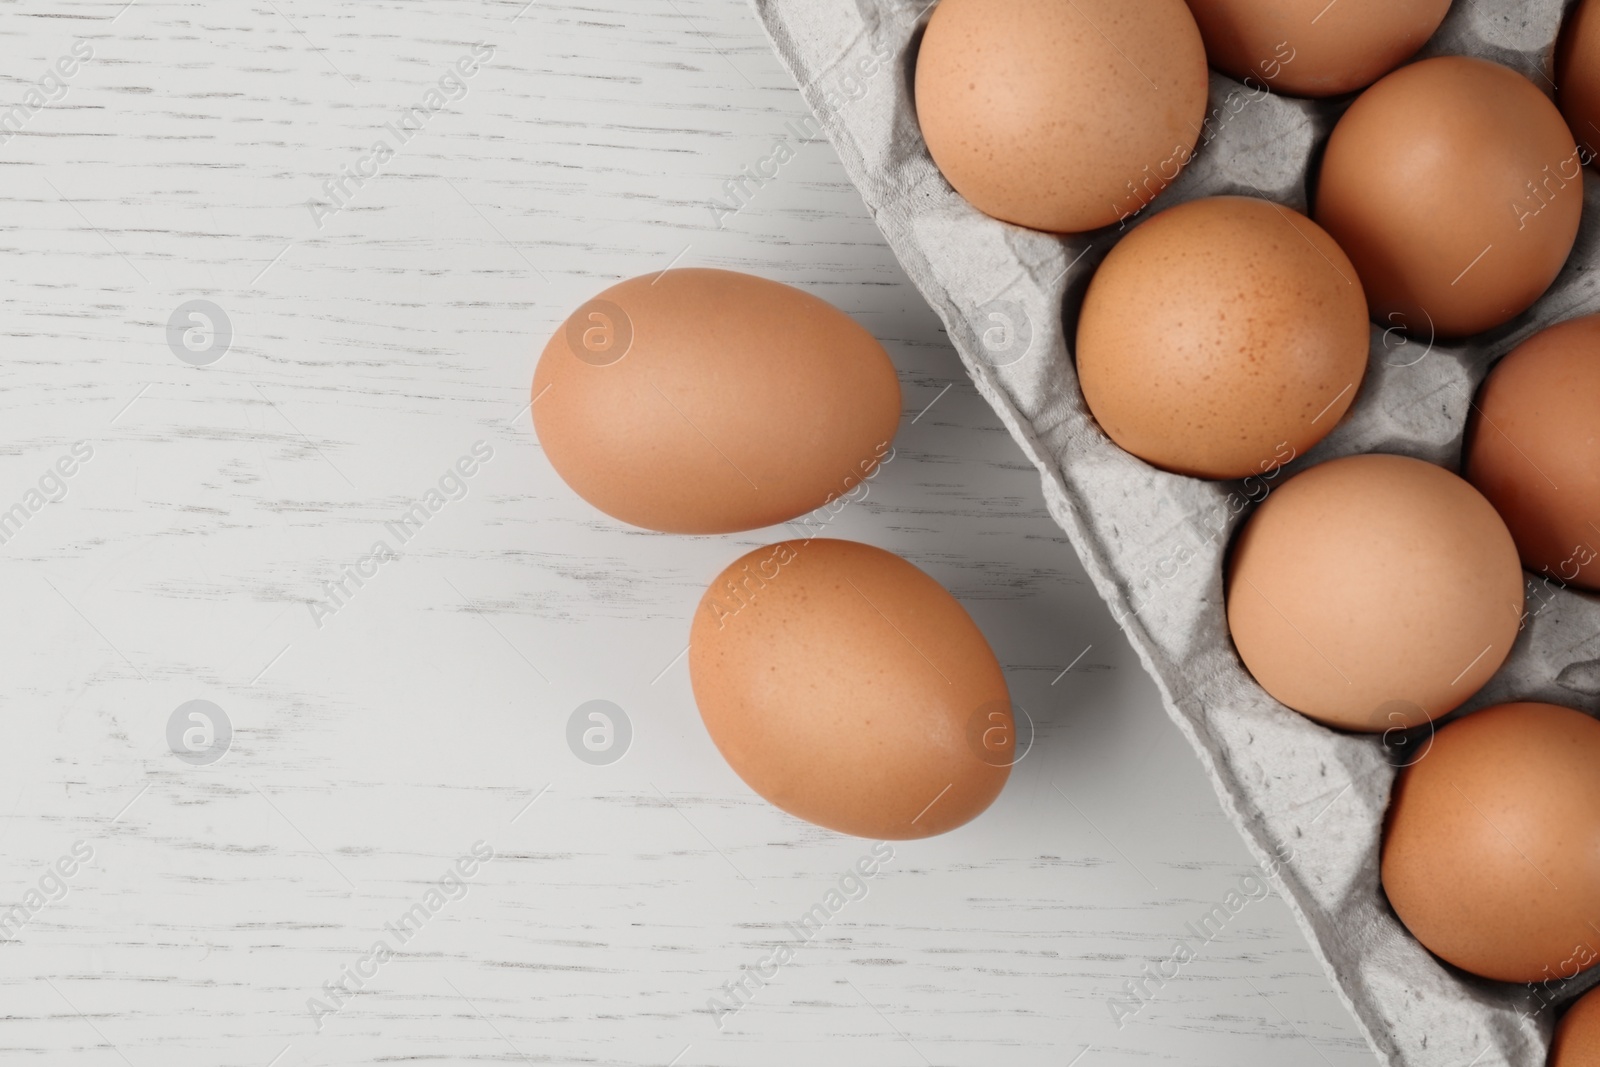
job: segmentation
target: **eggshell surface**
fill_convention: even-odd
[[[1170,182],[1192,155],[1207,103],[1208,75],[1200,32],[1183,0],[941,0],[929,22],[915,64],[915,104],[924,139],[937,166],[956,191],[980,211],[1005,221],[1045,231],[1081,233],[1138,212]]]
[[[747,553],[724,570],[703,595],[691,627],[689,665],[695,700],[712,739],[735,772],[756,792],[791,815],[842,833],[884,839],[922,838],[960,826],[990,806],[1007,779],[1015,747],[1014,724],[1002,671],[981,632],[958,602],[930,576],[891,552],[841,539],[785,541]]]
[[[1248,520],[1233,547],[1226,583],[1228,624],[1239,654],[1255,679],[1278,701],[1324,724],[1354,731],[1379,731],[1422,724],[1459,706],[1483,685],[1508,655],[1521,623],[1524,579],[1510,535],[1490,504],[1465,481],[1440,467],[1407,457],[1369,453],[1332,460],[1293,477],[1272,492]]]
[[[1320,171],[1314,217],[1339,242],[1359,271],[1375,321],[1423,336],[1462,337],[1500,325],[1528,308],[1546,291],[1566,261],[1577,233],[1584,198],[1575,140],[1557,108],[1524,76],[1484,59],[1450,56],[1424,60],[1394,71],[1362,94],[1341,117],[1329,140]]]
[[[1368,362],[1370,331],[1367,308],[1355,268],[1329,235],[1299,212],[1247,196],[1194,200],[1159,213],[1135,229],[1114,247],[1091,280],[1081,311],[1076,342],[1079,378],[1087,405],[1103,429],[1120,447],[1163,469],[1205,478],[1241,478],[1273,469],[1308,449],[1332,430],[1355,399]]]
[[[1451,6],[1448,0],[1323,0],[1187,0],[1201,31],[1210,64],[1227,75],[1291,95],[1319,97],[1341,94],[1367,86],[1414,55],[1436,31]]]
[[[1576,139],[1588,149],[1584,162],[1593,162],[1600,154],[1600,0],[1582,0],[1571,8],[1563,25],[1558,49],[1556,66],[1557,102]]]
[[[611,287],[575,311],[547,343],[534,375],[532,413],[540,443],[562,480],[602,512],[635,526],[675,533],[718,533],[752,529],[791,520],[847,493],[875,472],[889,450],[900,416],[900,390],[893,364],[873,336],[843,313],[816,297],[780,283],[725,270],[688,268],[632,279]]]
[[[1535,573],[1582,588],[1600,592],[1600,314],[1559,323],[1526,340],[1495,366],[1480,389],[1468,423],[1465,475],[1497,508],[1511,532],[1525,566]]]
[[[1593,1067],[1600,1062],[1600,991],[1592,989],[1572,1005],[1563,1015],[1557,1028],[1548,1067]]]
[[[1382,884],[1405,927],[1430,951],[1466,971],[1500,981],[1527,982],[1570,976],[1596,962],[1600,912],[1600,723],[1579,711],[1548,704],[1513,703],[1480,710],[1441,727],[1423,755],[1400,774],[1393,789],[1382,851]]]

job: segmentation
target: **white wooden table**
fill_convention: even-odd
[[[804,108],[740,0],[189,0],[16,0],[2,5],[0,162],[5,358],[0,365],[0,568],[10,609],[1,616],[0,899],[15,905],[0,952],[0,1062],[168,1067],[387,1063],[1228,1065],[1374,1062],[1277,897],[1250,901],[1119,1029],[1109,1004],[1249,874],[1250,858],[1042,503],[1036,478],[966,379],[934,316],[904,280],[825,141],[803,144],[787,126]],[[694,711],[683,654],[692,605],[726,561],[784,532],[682,539],[622,528],[582,502],[556,479],[530,429],[527,388],[543,340],[570,309],[608,283],[674,264],[739,268],[800,286],[835,303],[882,338],[900,371],[907,407],[894,461],[829,531],[901,552],[953,590],[988,634],[1038,738],[993,809],[947,837],[898,845],[876,879],[732,1015],[708,1007],[871,847],[800,823],[754,798],[716,754]],[[590,766],[568,750],[568,716],[595,698],[625,709],[633,738],[620,761]],[[492,456],[403,545],[385,530],[480,441]],[[795,155],[736,214],[719,219],[711,201],[787,136]],[[225,352],[203,321],[173,314],[193,299],[220,306],[232,328]],[[436,111],[402,132],[399,116],[443,80]],[[326,586],[358,563],[369,575],[332,603]],[[361,563],[381,538],[399,558]]]

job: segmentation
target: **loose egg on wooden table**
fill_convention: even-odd
[[[927,26],[916,60],[914,95],[918,121],[933,161],[955,190],[977,209],[1001,220],[1040,230],[1071,233],[1097,229],[1139,211],[1175,178],[1194,150],[1207,102],[1208,78],[1203,46],[1194,19],[1182,0],[941,0]]]
[[[1120,447],[1163,469],[1205,478],[1241,478],[1270,471],[1307,450],[1330,432],[1355,400],[1367,366],[1371,334],[1366,303],[1355,269],[1331,237],[1307,217],[1264,199],[1229,196],[1196,200],[1159,212],[1123,238],[1100,265],[1085,295],[1076,336],[1077,367],[1085,401],[1101,427]]]
[[[982,633],[958,602],[932,578],[892,552],[849,541],[819,538],[783,542],[752,551],[734,562],[710,584],[696,611],[690,633],[689,666],[694,696],[710,736],[733,770],[756,792],[786,812],[832,830],[867,837],[898,839],[930,836],[964,824],[990,805],[1007,779],[1015,747],[1014,722],[1003,672]]]
[[[1283,704],[1327,725],[1360,732],[1415,727],[1454,709],[1475,693],[1505,660],[1518,633],[1524,600],[1523,575],[1509,531],[1488,501],[1464,480],[1438,466],[1408,457],[1367,453],[1328,461],[1290,478],[1268,496],[1245,524],[1232,549],[1226,577],[1228,626],[1242,661],[1264,689]]]
[[[1411,933],[1434,954],[1473,974],[1506,982],[1532,982],[1575,975],[1600,959],[1600,747],[1600,722],[1576,710],[1543,703],[1514,703],[1475,711],[1440,728],[1418,760],[1400,773],[1392,790],[1382,849],[1382,884],[1397,914]]]
[[[1323,97],[1349,92],[1370,84],[1414,55],[1436,31],[1451,6],[1448,0],[1253,0],[1187,0],[1198,22],[1211,64],[1228,75],[1292,95]]]
[[[1358,269],[1375,320],[1386,328],[1398,326],[1424,337],[1462,337],[1500,325],[1530,307],[1549,287],[1568,258],[1578,230],[1583,198],[1575,140],[1558,110],[1527,78],[1503,66],[1477,58],[1447,56],[1423,60],[1392,72],[1358,97],[1336,124],[1321,163],[1313,216],[1339,243]]]
[[[1467,478],[1493,503],[1509,527],[1525,566],[1537,574],[1585,589],[1600,591],[1600,315],[1590,315],[1556,324],[1532,336],[1495,365],[1482,386],[1469,416],[1464,465]]]
[[[539,440],[556,472],[584,499],[616,519],[648,529],[678,533],[720,533],[758,528],[794,519],[852,491],[885,460],[900,417],[901,399],[895,368],[874,336],[831,305],[794,287],[731,271],[686,267],[613,285],[575,311],[549,340],[534,375],[532,411]]]

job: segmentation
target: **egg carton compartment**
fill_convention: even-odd
[[[1157,684],[1168,712],[1200,758],[1230,817],[1277,884],[1339,993],[1382,1062],[1392,1067],[1544,1065],[1558,1009],[1600,978],[1592,973],[1542,990],[1478,979],[1437,961],[1406,932],[1388,905],[1379,882],[1380,831],[1397,765],[1394,738],[1335,733],[1280,705],[1254,682],[1234,652],[1224,612],[1222,559],[1235,530],[1278,480],[1333,457],[1365,452],[1399,452],[1459,470],[1465,424],[1476,389],[1495,360],[1548,324],[1600,309],[1600,179],[1586,170],[1584,219],[1572,256],[1551,289],[1529,312],[1491,332],[1451,345],[1373,325],[1367,378],[1347,419],[1327,439],[1276,475],[1235,482],[1206,482],[1157,470],[1119,449],[1099,429],[1082,400],[1069,343],[1089,278],[1126,226],[1066,237],[1029,231],[985,217],[956,195],[936,169],[919,134],[912,98],[915,54],[932,5],[925,0],[752,0],[778,53],[818,117],[900,263],[941,319],[975,384],[1041,474],[1046,502]],[[1354,96],[1318,101],[1275,96],[1212,72],[1207,126],[1195,157],[1176,182],[1128,227],[1188,199],[1221,194],[1257,195],[1307,212],[1310,177],[1333,125]],[[1540,700],[1600,712],[1600,599],[1528,577],[1526,623],[1505,666],[1458,714],[1511,699]],[[1464,53],[1512,66],[1548,92],[1563,0],[1459,0],[1419,57]],[[983,343],[997,313],[1018,326],[1011,347],[996,353]]]

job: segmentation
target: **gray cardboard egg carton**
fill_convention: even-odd
[[[1067,238],[1031,232],[984,217],[953,192],[931,162],[917,127],[911,91],[915,51],[931,7],[926,0],[753,0],[769,34],[908,275],[943,320],[973,380],[1040,472],[1047,504],[1157,683],[1165,706],[1208,770],[1225,809],[1260,860],[1293,854],[1277,871],[1280,889],[1331,978],[1380,1058],[1393,1067],[1543,1065],[1558,1008],[1594,982],[1593,974],[1556,986],[1553,1006],[1531,989],[1479,980],[1442,965],[1409,937],[1386,903],[1378,878],[1381,825],[1395,771],[1394,747],[1377,737],[1336,734],[1281,706],[1255,684],[1233,651],[1224,614],[1222,558],[1233,531],[1275,481],[1211,483],[1160,472],[1121,451],[1098,429],[1083,404],[1068,343],[1087,282],[1121,230]],[[1585,217],[1572,258],[1552,288],[1528,314],[1467,344],[1434,343],[1373,327],[1369,374],[1347,421],[1279,478],[1331,457],[1373,451],[1408,454],[1457,469],[1470,400],[1492,362],[1544,325],[1600,310],[1600,179],[1585,173]],[[1267,95],[1213,72],[1208,127],[1194,162],[1141,218],[1191,198],[1221,194],[1255,194],[1307,211],[1308,171],[1349,98],[1320,102]],[[1529,578],[1527,623],[1506,665],[1465,710],[1511,699],[1535,699],[1600,711],[1600,598],[1549,587]],[[1478,55],[1516,68],[1547,90],[1563,0],[1459,0],[1423,54]],[[1011,349],[994,333],[996,314],[1017,320]]]

